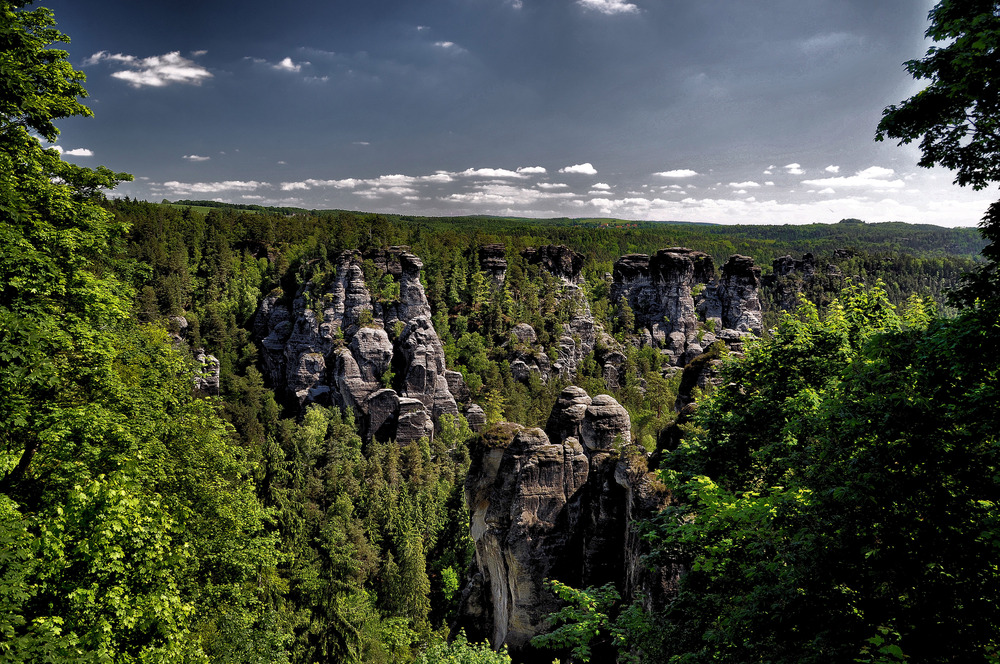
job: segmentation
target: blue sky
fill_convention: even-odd
[[[934,3],[923,0],[294,0],[284,2],[188,0],[42,0],[71,39],[70,60],[85,73],[94,117],[65,120],[59,144],[67,158],[84,165],[102,164],[137,177],[116,192],[154,201],[189,199],[436,215],[485,214],[549,217],[560,216],[749,223],[834,222],[844,217],[974,226],[996,194],[958,189],[948,171],[917,169],[917,149],[872,141],[881,110],[919,90],[901,63],[925,53],[926,13]]]

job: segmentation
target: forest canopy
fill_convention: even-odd
[[[668,506],[642,525],[647,568],[679,570],[668,601],[622,603],[622,588],[550,586],[565,603],[536,643],[569,662],[599,654],[646,662],[997,661],[1000,462],[1000,298],[997,294],[997,204],[976,231],[846,219],[833,225],[740,226],[498,218],[434,218],[183,201],[163,205],[107,196],[130,175],[69,164],[51,147],[59,119],[89,115],[82,74],[72,68],[50,10],[8,0],[0,8],[0,662],[510,662],[511,656],[455,629],[475,560],[465,485],[476,435],[464,415],[442,415],[428,436],[401,443],[363,434],[356,410],[318,402],[305,406],[269,382],[258,332],[261,303],[302,300],[315,316],[311,287],[333,283],[338,257],[355,250],[374,303],[398,303],[400,281],[370,256],[404,246],[422,261],[419,278],[448,369],[459,375],[489,426],[505,421],[543,428],[563,388],[573,385],[613,397],[630,417],[632,450],[671,498]],[[762,334],[733,353],[711,346],[697,359],[720,367],[718,377],[693,391],[683,380],[684,370],[642,337],[636,309],[611,297],[613,264],[622,256],[681,246],[697,248],[720,265],[732,254],[747,254],[761,266]],[[980,82],[994,79],[997,3],[942,1],[931,13],[930,37],[942,43],[906,67],[931,88],[886,111],[878,136],[923,141],[924,162],[957,168],[959,184],[995,184],[995,90]],[[605,372],[593,352],[566,374],[513,376],[516,353],[557,361],[565,329],[584,307],[615,345],[620,372]],[[580,254],[577,301],[562,296],[568,284],[530,259],[529,248],[556,245]],[[495,291],[481,259],[486,246],[502,248],[507,272]],[[383,389],[399,384],[400,365],[377,376]],[[717,330],[703,315],[694,334],[699,343]],[[533,349],[514,330],[534,334]]]

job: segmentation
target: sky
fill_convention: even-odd
[[[837,221],[843,218],[974,226],[998,193],[959,188],[947,170],[918,168],[919,148],[873,141],[881,111],[920,90],[901,63],[922,56],[931,44],[923,37],[932,0],[341,0],[39,0],[54,11],[58,28],[70,37],[70,62],[86,74],[92,118],[63,119],[58,145],[67,160],[134,174],[112,194],[154,201],[184,199],[441,216],[478,214],[535,217],[612,217],[641,220],[792,224]]]

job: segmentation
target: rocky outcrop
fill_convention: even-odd
[[[633,312],[637,325],[648,330],[654,342],[679,358],[696,338],[699,327],[693,292],[694,285],[708,283],[715,275],[714,264],[710,256],[701,252],[676,247],[661,250],[652,256],[637,254],[625,256],[615,263],[611,292],[612,302],[617,304],[624,298]]]
[[[627,411],[608,395],[591,396],[576,386],[562,391],[544,430],[503,423],[487,430],[471,447],[471,465],[465,488],[471,519],[471,533],[476,546],[475,569],[463,593],[462,626],[472,634],[487,636],[496,648],[505,643],[522,661],[551,661],[551,653],[534,653],[528,642],[541,631],[547,615],[559,608],[559,602],[544,586],[545,579],[556,579],[576,587],[614,583],[628,601],[639,593],[662,597],[670,580],[661,573],[653,574],[638,562],[643,548],[633,529],[635,521],[663,507],[667,499],[645,471],[645,450],[630,444],[630,423]]]
[[[838,266],[831,263],[822,268],[819,262],[812,253],[805,253],[801,259],[796,259],[789,255],[778,257],[772,263],[772,272],[762,278],[762,283],[767,292],[772,308],[792,311],[798,307],[800,294],[810,291],[810,298],[825,303],[841,290],[844,284],[844,276]],[[838,260],[847,260],[854,254],[851,250],[836,249],[833,257]],[[832,295],[825,296],[826,292]]]
[[[714,328],[720,330],[734,330],[740,333],[748,333],[759,336],[762,330],[761,305],[759,294],[761,283],[761,270],[754,263],[752,258],[740,255],[732,255],[723,267],[719,280],[708,285],[704,292],[704,303],[699,309],[705,321],[712,321]]]
[[[442,344],[431,322],[431,311],[420,279],[421,261],[403,246],[387,250],[366,252],[345,251],[334,259],[334,273],[310,280],[291,297],[277,290],[264,299],[255,318],[254,332],[260,343],[263,369],[277,392],[301,407],[314,402],[355,409],[365,436],[406,441],[433,435],[434,425],[442,414],[455,415],[472,403],[461,375],[447,370]]]
[[[498,291],[502,290],[506,276],[508,264],[506,258],[506,247],[502,244],[487,244],[479,248],[479,261],[480,267],[487,277],[493,290]]]
[[[619,351],[619,345],[594,319],[586,295],[581,287],[583,280],[580,271],[585,257],[563,245],[547,245],[539,247],[529,247],[522,252],[525,260],[557,278],[561,283],[555,295],[556,307],[569,313],[569,318],[559,327],[560,333],[554,344],[547,349],[539,344],[536,331],[526,324],[518,324],[511,330],[512,344],[509,349],[509,359],[514,377],[526,383],[534,373],[544,383],[554,375],[570,379],[576,375],[582,364],[591,353],[599,352],[597,361],[604,365],[605,354]]]
[[[563,245],[546,245],[535,248],[530,247],[521,252],[528,265],[538,265],[544,270],[568,283],[575,284],[582,283],[581,271],[584,261],[584,256]]]
[[[611,291],[612,304],[620,307],[627,305],[633,313],[639,339],[661,348],[674,365],[682,366],[700,354],[718,339],[740,345],[745,336],[761,333],[761,308],[758,292],[760,284],[760,271],[749,257],[734,255],[724,265],[721,276],[717,278],[714,263],[708,254],[685,248],[675,247],[661,250],[654,255],[632,254],[624,256],[615,263]]]
[[[207,354],[203,348],[199,348],[194,351],[194,358],[197,365],[194,380],[194,385],[196,389],[210,395],[218,395],[220,392],[221,374],[221,368],[220,361],[213,355]]]

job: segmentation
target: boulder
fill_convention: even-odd
[[[194,359],[197,364],[195,373],[194,382],[195,388],[205,393],[218,396],[220,392],[221,372],[221,366],[218,358],[210,354],[206,354],[204,348],[199,348],[194,351]]]
[[[424,437],[431,440],[434,430],[434,424],[426,407],[421,400],[403,397],[398,400],[399,408],[398,412],[396,433],[395,438],[398,443],[404,444]]]

